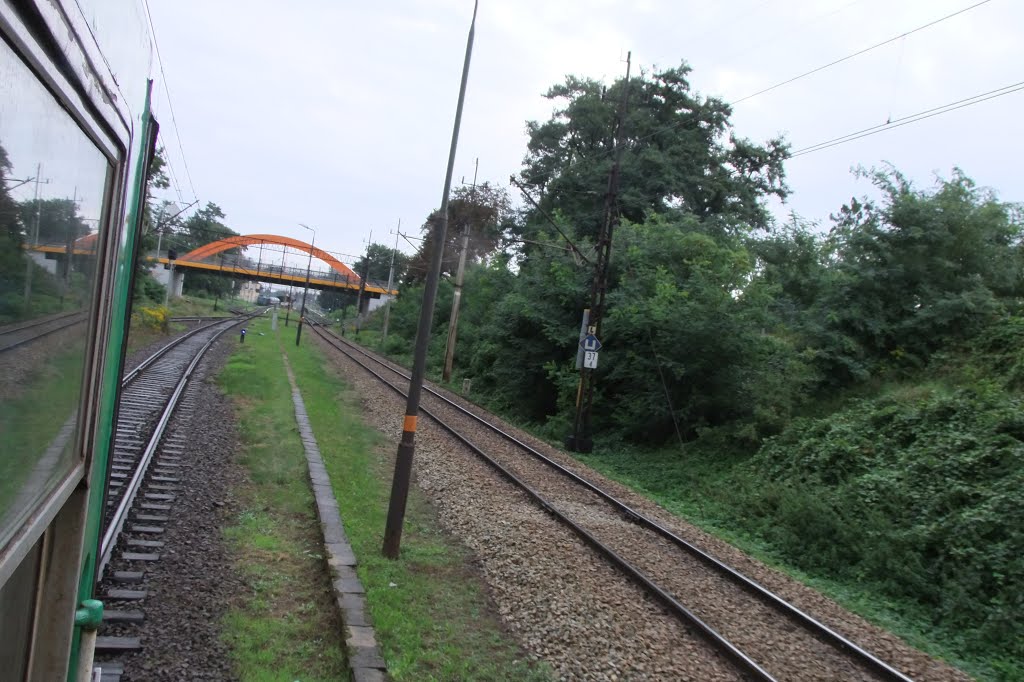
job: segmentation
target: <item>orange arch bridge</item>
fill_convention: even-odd
[[[306,277],[306,268],[292,268],[258,261],[254,269],[251,263],[244,264],[236,262],[209,260],[214,256],[230,249],[261,244],[271,244],[289,247],[309,254],[330,266],[332,273],[313,272],[310,279],[310,287],[320,289],[359,289],[362,279],[349,267],[327,252],[301,240],[270,234],[254,234],[233,236],[207,244],[178,257],[174,264],[176,268],[182,268],[221,272],[244,278],[277,282],[303,284]],[[366,281],[365,291],[373,297],[388,293],[396,294],[378,283]],[[166,258],[158,258],[163,262],[167,262]]]

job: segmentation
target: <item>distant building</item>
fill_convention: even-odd
[[[254,281],[243,281],[237,294],[238,298],[250,303],[255,303],[260,295],[260,287],[258,283]]]

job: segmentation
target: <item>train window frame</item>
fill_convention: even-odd
[[[91,93],[88,87],[68,78],[80,75],[75,68],[58,62],[71,60],[75,51],[91,66],[86,49],[74,42],[59,48],[47,22],[31,27],[25,23],[23,15],[5,2],[0,2],[0,37],[97,150],[106,162],[98,227],[97,266],[90,293],[93,304],[89,312],[81,388],[78,399],[78,422],[73,443],[74,463],[61,477],[51,483],[29,511],[14,522],[13,533],[0,548],[0,585],[4,585],[54,521],[78,486],[88,486],[98,433],[96,400],[101,389],[99,377],[107,360],[106,347],[111,331],[113,286],[118,264],[114,259],[126,236],[124,198],[127,192],[128,156],[133,132],[116,104],[120,101],[103,86],[101,75],[95,74],[91,86],[99,91]]]

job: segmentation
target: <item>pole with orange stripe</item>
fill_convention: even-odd
[[[383,545],[383,554],[390,559],[398,559],[412,468],[417,418],[423,381],[425,375],[427,351],[447,229],[449,197],[472,50],[477,6],[476,1],[468,36],[459,95],[452,136],[438,224],[435,230],[433,242],[435,247],[426,279],[414,352],[414,356],[402,435],[397,453]]]

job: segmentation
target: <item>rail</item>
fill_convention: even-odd
[[[546,465],[609,503],[629,519],[653,532],[694,556],[735,583],[801,624],[807,629],[885,678],[902,682],[913,682],[910,678],[821,622],[743,574],[672,532],[660,524],[539,451],[428,386],[423,386],[426,392],[510,442]],[[420,408],[423,412],[523,489],[545,509],[561,519],[562,515],[537,493],[533,491],[453,429],[425,408]],[[397,370],[351,342],[332,333],[319,331],[319,325],[313,327],[321,337],[347,355],[384,383],[402,395],[402,391],[338,346],[339,342],[407,380],[409,375]],[[749,667],[747,657],[740,659],[729,648],[733,645],[716,642],[717,633],[705,631],[705,625],[698,619],[692,623],[755,676],[768,675],[762,669]],[[674,599],[654,584],[645,584],[647,578],[638,572],[633,577],[674,611],[684,607],[670,604]],[[632,576],[636,570],[607,548],[603,548],[595,538],[586,540]],[[564,520],[578,534],[587,533],[570,520]]]

